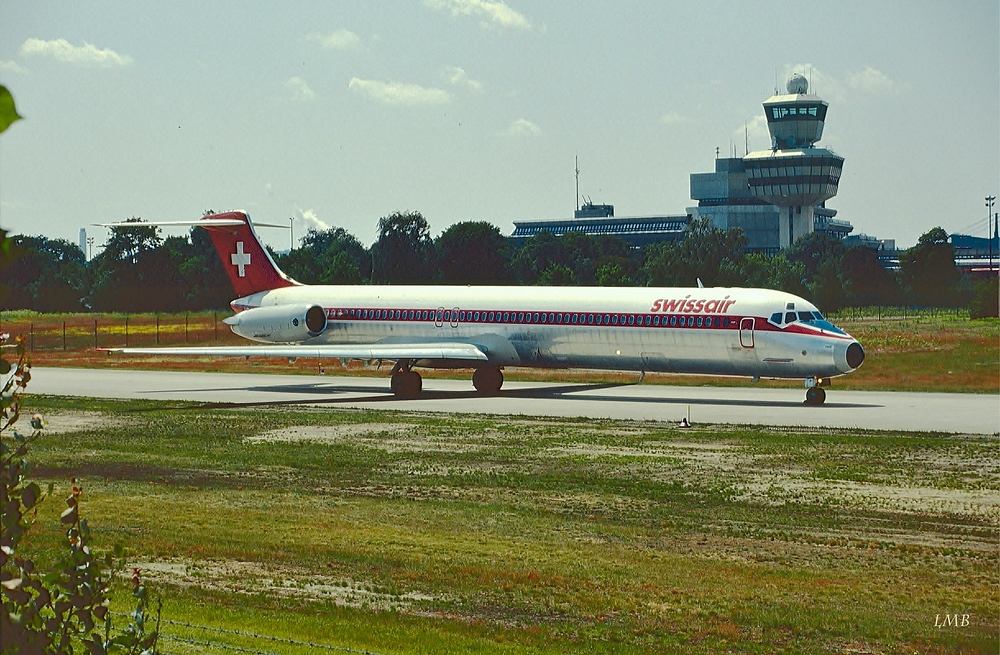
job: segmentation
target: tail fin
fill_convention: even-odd
[[[238,297],[244,297],[257,292],[298,285],[299,283],[285,275],[277,266],[255,233],[252,222],[247,214],[241,211],[235,211],[205,216],[196,224],[207,230],[218,253]]]

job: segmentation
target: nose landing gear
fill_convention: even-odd
[[[826,397],[826,392],[822,387],[829,384],[829,380],[824,378],[811,377],[804,380],[806,390],[806,396],[804,404],[808,406],[818,406],[824,404]]]
[[[818,386],[807,389],[804,404],[811,406],[818,406],[824,404],[826,397],[826,393],[824,389]]]

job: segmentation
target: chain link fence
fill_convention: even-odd
[[[29,351],[82,351],[102,348],[145,347],[161,345],[210,344],[236,344],[245,343],[222,321],[228,314],[218,312],[173,314],[102,315],[86,314],[54,315],[26,315],[22,312],[0,314],[0,331],[25,337]]]

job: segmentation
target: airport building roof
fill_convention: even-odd
[[[577,232],[593,236],[607,235],[617,237],[635,247],[666,240],[676,240],[681,237],[690,220],[689,215],[661,215],[659,216],[624,217],[605,216],[594,218],[583,218],[525,221],[514,221],[515,228],[510,237],[518,244],[540,232],[547,231],[556,236],[561,236],[569,232]]]

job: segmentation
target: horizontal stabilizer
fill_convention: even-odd
[[[147,226],[186,227],[232,227],[245,225],[244,221],[236,219],[210,218],[203,218],[205,219],[182,221],[131,221],[108,223],[94,224],[92,225],[103,227],[143,227]],[[285,229],[290,229],[290,225],[286,225],[261,223],[254,221],[253,224],[256,227],[265,227]]]
[[[139,348],[107,349],[114,353],[172,356],[260,357],[293,358],[328,358],[396,361],[402,359],[458,360],[485,361],[489,359],[480,348],[472,344],[433,342],[410,344],[320,345],[240,346],[157,348]]]

